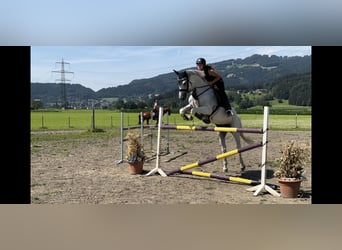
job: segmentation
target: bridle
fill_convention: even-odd
[[[206,84],[195,88],[193,88],[192,93],[193,97],[197,100],[199,96],[203,94],[207,91],[212,88],[210,85]],[[189,89],[189,85],[193,85],[192,84],[187,75],[183,77],[179,79],[178,80],[178,84],[179,86],[187,84],[186,85],[186,89],[184,88],[179,88],[179,92],[186,92],[186,93],[190,92]],[[198,95],[196,89],[199,88],[207,88]]]
[[[184,92],[188,93],[189,91],[189,82],[191,85],[191,83],[188,78],[189,77],[185,76],[184,77],[179,79],[178,77],[178,80],[179,92]],[[180,86],[185,85],[186,83],[186,89],[184,88],[180,88]]]

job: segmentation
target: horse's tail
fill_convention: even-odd
[[[239,128],[242,128],[242,124],[241,120],[236,111],[232,106],[233,115],[234,113],[233,118],[233,120],[232,125]],[[245,142],[249,144],[254,143],[255,141],[249,137],[244,133],[240,132],[240,136],[243,140]]]
[[[245,133],[240,133],[241,138],[247,143],[249,144],[254,143],[255,143],[255,141],[249,137],[246,136]]]

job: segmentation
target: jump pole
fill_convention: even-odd
[[[212,173],[196,171],[190,171],[184,170],[186,171],[182,171],[182,174],[194,175],[195,176],[205,177],[217,179],[226,181],[240,183],[254,186],[260,184],[260,182],[244,178],[238,177],[233,177],[221,175],[219,175]],[[278,187],[277,185],[273,184],[269,184],[273,189],[277,189]]]
[[[181,130],[206,131],[225,132],[232,132],[251,133],[255,133],[262,134],[264,130],[260,129],[250,128],[242,128],[222,127],[210,127],[183,125],[164,125],[163,124],[162,129],[170,129]]]
[[[181,173],[186,170],[201,166],[218,160],[229,157],[236,154],[262,146],[262,143],[260,142],[258,143],[250,144],[243,147],[226,152],[204,160],[188,164],[177,169],[172,170],[168,171],[167,175],[173,175],[171,174]]]
[[[166,153],[169,154],[170,154],[169,145],[170,134],[170,130],[168,128],[167,133],[167,138]],[[169,125],[169,112],[167,115],[167,125]],[[161,114],[163,117],[163,113],[159,113],[159,117]]]
[[[159,107],[159,111],[158,130],[157,144],[156,161],[156,167],[153,169],[148,173],[144,176],[148,176],[157,173],[159,173],[161,176],[166,177],[167,175],[160,167],[159,169],[160,155],[160,150],[161,134],[161,130],[163,114],[163,107]]]
[[[120,122],[121,122],[120,130],[120,134],[121,150],[121,156],[120,160],[117,160],[116,163],[117,164],[123,163],[123,127],[124,115],[122,111],[121,113],[121,118]]]
[[[261,184],[258,185],[247,189],[247,191],[255,191],[254,194],[256,197],[262,190],[266,191],[275,196],[280,196],[280,194],[276,191],[266,184],[266,167],[267,151],[267,147],[268,133],[267,135],[268,129],[268,125],[269,107],[265,105],[264,110],[263,133],[263,139],[262,144],[263,142],[262,155],[261,178]]]
[[[140,117],[139,115],[140,120],[141,130],[141,144],[143,147],[144,149],[144,128],[143,121],[142,112],[140,112]]]

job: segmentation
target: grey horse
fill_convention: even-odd
[[[228,115],[223,107],[219,106],[213,89],[205,80],[203,71],[195,70],[188,70],[177,72],[179,71],[173,70],[177,75],[178,86],[179,90],[179,100],[185,100],[189,93],[188,104],[179,110],[181,116],[186,120],[192,120],[194,116],[200,119],[206,123],[211,123],[218,127],[228,127],[241,128],[242,126],[241,120],[233,107],[231,111],[231,115]],[[252,139],[247,137],[244,133],[234,132],[232,134],[235,140],[238,150],[241,146],[240,136],[248,144],[255,142]],[[227,152],[226,141],[225,139],[227,132],[218,132],[219,140],[221,147],[222,153]],[[244,163],[241,153],[239,152],[240,170],[244,171],[246,166]],[[228,166],[227,159],[223,158],[223,171],[228,173]]]

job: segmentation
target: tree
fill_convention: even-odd
[[[246,98],[245,96],[241,102],[240,101],[239,107],[242,109],[247,109],[253,106],[254,106],[253,101],[251,101],[246,95]]]
[[[119,99],[116,103],[115,107],[116,105],[116,109],[120,110],[124,108],[124,101],[121,99]]]
[[[33,102],[32,100],[31,109],[35,110],[43,108],[43,103],[39,100],[34,100]]]
[[[289,99],[289,103],[290,105],[307,106],[311,106],[312,102],[311,101],[311,84],[306,83],[302,83],[297,85],[290,89]]]
[[[137,109],[138,105],[137,107],[137,104],[133,101],[130,100],[126,102],[124,106],[126,110],[127,109]]]

